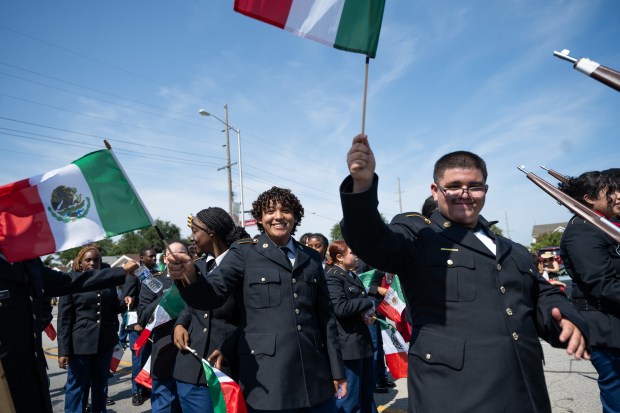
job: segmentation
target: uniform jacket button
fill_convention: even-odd
[[[300,331],[302,330],[302,326],[301,325],[297,325],[297,330]]]
[[[430,360],[432,357],[430,353],[428,353],[425,355],[425,359],[427,360]]]
[[[519,337],[517,333],[515,331],[514,333],[513,331],[512,336],[515,341],[517,341]]]
[[[203,333],[205,333],[209,330],[207,328],[203,328]]]
[[[251,349],[250,354],[254,355],[252,354],[255,354],[255,352],[256,351],[252,350]]]
[[[294,293],[293,296],[294,298],[298,298],[298,297],[297,293]]]
[[[206,318],[204,319],[208,318],[208,313],[205,313],[203,318]]]
[[[299,309],[295,309],[295,313],[297,314],[301,314],[300,313]]]
[[[266,281],[265,277],[262,277],[261,279],[261,283],[262,281],[263,283]]]
[[[501,271],[502,267],[501,264],[497,263],[499,264],[496,265],[497,271]]]
[[[512,316],[513,314],[513,310],[511,308],[507,308],[506,310],[506,314],[509,316]]]
[[[503,294],[507,293],[506,292],[506,288],[503,286],[500,287],[500,292]]]
[[[97,320],[97,323],[100,323],[100,320]]]
[[[295,284],[297,282],[295,278],[292,278],[292,283]]]
[[[450,266],[454,264],[453,260],[449,259],[448,258],[447,263],[449,266]]]

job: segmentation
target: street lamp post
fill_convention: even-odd
[[[235,128],[228,123],[228,108],[226,104],[224,105],[225,113],[225,121],[207,111],[204,109],[199,109],[199,114],[205,116],[210,116],[218,120],[226,126],[226,138],[227,160],[226,169],[227,167],[228,183],[229,216],[233,217],[232,206],[232,186],[231,169],[230,154],[229,129],[231,129],[237,133],[238,155],[240,190],[240,223],[242,227],[245,227],[244,213],[243,174],[242,170],[241,151],[240,130]]]

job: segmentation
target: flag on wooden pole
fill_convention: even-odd
[[[10,262],[29,259],[79,246],[134,230],[154,225],[153,220],[110,149],[90,153],[64,167],[31,178],[0,186],[0,249]]]
[[[240,13],[291,32],[299,36],[308,38],[338,49],[364,54],[372,58],[376,55],[385,4],[385,0],[239,0],[235,0],[234,10]]]

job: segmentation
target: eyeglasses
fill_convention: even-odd
[[[461,188],[463,187],[453,187],[445,188],[441,186],[435,182],[435,185],[443,192],[446,197],[451,198],[459,198],[463,196],[466,191],[470,197],[476,199],[483,198],[488,190],[488,185],[477,187]]]

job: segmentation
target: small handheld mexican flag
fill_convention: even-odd
[[[408,364],[407,357],[409,347],[405,342],[402,336],[395,328],[385,321],[377,318],[376,322],[380,324],[386,363],[392,377],[396,379],[407,377]]]
[[[0,249],[10,262],[29,259],[79,246],[134,230],[154,225],[153,220],[111,150],[107,149],[90,153],[68,165],[31,178],[0,186]]]
[[[152,379],[150,374],[151,364],[151,355],[148,359],[134,380],[136,383],[141,385],[149,389],[152,389]]]
[[[214,413],[247,413],[247,408],[240,386],[233,380],[225,374],[216,368],[211,366],[205,359],[201,358],[195,350],[186,346],[186,349],[199,359],[202,364],[212,401]]]
[[[178,288],[173,284],[171,288],[163,295],[152,316],[149,322],[135,342],[133,348],[138,356],[148,340],[153,330],[157,327],[167,322],[176,318],[185,307],[185,303],[181,297]]]
[[[378,44],[385,4],[385,0],[235,0],[234,10],[240,13],[291,32],[299,36],[308,38],[325,44],[334,48],[364,54],[371,58],[375,57]]]
[[[112,359],[111,360],[109,370],[112,372],[116,372],[121,361],[124,353],[125,348],[118,342],[113,349]]]

